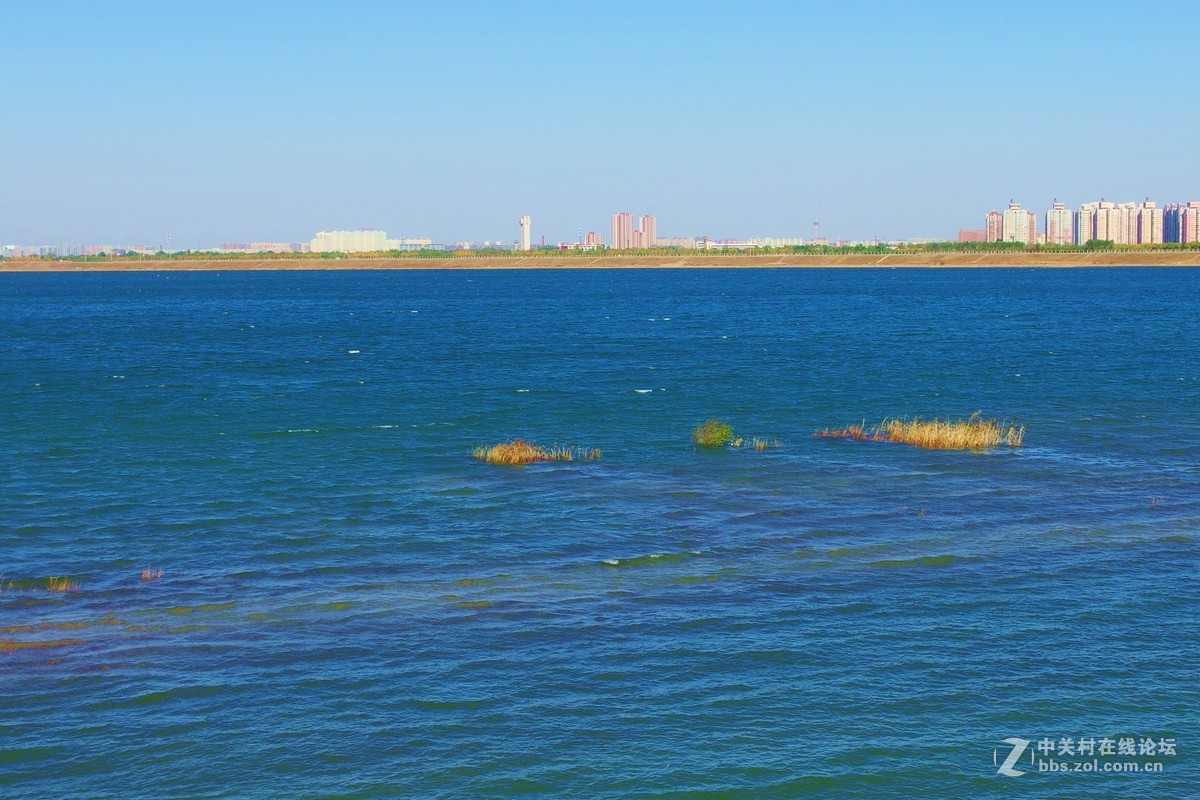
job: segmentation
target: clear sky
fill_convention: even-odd
[[[1195,86],[1198,3],[1009,2],[654,2],[498,2],[164,2],[0,0],[0,243],[162,243],[169,232],[175,247],[213,246],[222,241],[302,241],[321,230],[379,227],[393,236],[514,240],[519,214],[532,214],[534,241],[574,240],[580,227],[608,234],[612,212],[655,213],[660,236],[810,236],[816,214],[824,236],[847,238],[953,237],[959,227],[982,227],[985,212],[1013,198],[1041,214],[1055,196],[1073,206],[1094,199],[1175,201],[1200,200],[1199,111]]]

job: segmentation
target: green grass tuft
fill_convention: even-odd
[[[696,427],[692,433],[692,440],[698,446],[718,448],[728,445],[735,438],[732,428],[728,423],[717,420],[709,420]]]

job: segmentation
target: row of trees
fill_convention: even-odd
[[[33,260],[96,262],[118,259],[130,261],[211,260],[219,261],[276,260],[407,259],[485,258],[532,258],[561,257],[585,259],[599,257],[654,257],[755,255],[870,255],[940,253],[993,253],[1026,252],[1032,253],[1157,252],[1200,249],[1200,243],[1167,243],[1152,245],[1119,245],[1109,240],[1091,240],[1083,245],[1030,245],[1001,242],[935,242],[919,244],[901,244],[809,245],[780,247],[694,249],[664,248],[629,250],[611,250],[603,247],[593,251],[566,251],[555,248],[544,248],[526,251],[485,250],[481,251],[395,250],[364,253],[224,253],[209,251],[158,252],[151,254],[102,254],[91,256],[37,256]]]

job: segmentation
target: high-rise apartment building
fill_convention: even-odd
[[[1163,221],[1163,209],[1157,208],[1155,203],[1148,199],[1139,206],[1137,212],[1137,243],[1143,245],[1163,243],[1164,226]]]
[[[656,247],[657,240],[656,233],[656,218],[651,215],[643,215],[640,219],[641,247],[646,248],[652,248]]]
[[[1096,204],[1094,227],[1094,239],[1113,241],[1113,233],[1109,229],[1118,227],[1118,216],[1113,203],[1102,201]]]
[[[1118,238],[1117,243],[1126,244],[1136,244],[1138,240],[1138,228],[1139,206],[1135,203],[1125,203],[1118,206]]]
[[[1154,202],[1116,204],[1103,200],[1083,204],[1077,213],[1075,244],[1084,245],[1090,240],[1110,241],[1116,244],[1158,244],[1164,242],[1164,209],[1158,208]]]
[[[1111,241],[1115,243],[1123,236],[1121,211],[1115,203],[1102,200],[1096,203],[1086,205],[1091,206],[1092,218],[1091,234],[1086,238],[1104,241]]]
[[[602,235],[596,232],[588,232],[584,239],[584,246],[588,249],[594,249],[603,245]]]
[[[650,215],[643,215],[640,219],[641,228],[635,230],[633,216],[629,211],[612,215],[612,249],[652,248],[657,246],[656,218]]]
[[[1030,211],[1021,208],[1020,204],[1011,201],[1008,207],[1002,216],[1002,242],[1016,242],[1028,244],[1038,244],[1036,216]]]
[[[1200,242],[1200,203],[1190,202],[1183,208],[1180,222],[1181,238],[1181,243],[1190,244]]]
[[[1096,219],[1096,239],[1111,241],[1115,244],[1135,244],[1137,239],[1137,216],[1138,206],[1134,203],[1118,204],[1100,201]]]
[[[1065,208],[1065,204],[1056,201],[1046,215],[1045,238],[1046,244],[1053,245],[1071,245],[1075,243],[1075,212]]]
[[[631,249],[634,245],[633,230],[634,230],[632,213],[627,212],[612,215],[611,249]]]
[[[1081,206],[1076,214],[1076,237],[1074,242],[1078,245],[1082,245],[1095,238],[1095,220],[1098,207],[1098,203],[1086,203]]]
[[[528,251],[532,248],[530,239],[531,233],[531,217],[528,215],[524,215],[519,218],[520,236],[519,249],[522,251]]]
[[[986,242],[998,242],[1002,240],[1003,228],[1003,216],[999,211],[991,210],[986,217],[985,232],[986,230]]]
[[[1164,232],[1162,241],[1171,243],[1188,244],[1200,242],[1200,202],[1190,202],[1186,204],[1174,204],[1166,206],[1163,210]]]

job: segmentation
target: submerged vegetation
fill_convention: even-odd
[[[531,463],[561,461],[565,462],[578,461],[592,461],[600,459],[602,455],[600,449],[553,445],[548,449],[519,439],[489,447],[479,446],[473,452],[473,457],[486,463],[506,465],[518,465]]]
[[[80,584],[67,576],[51,577],[39,580],[10,580],[5,583],[0,575],[0,591],[44,591],[58,593],[72,593],[80,591]]]
[[[821,438],[842,438],[857,441],[871,441],[900,443],[926,449],[955,450],[984,449],[1006,445],[1010,447],[1022,447],[1025,427],[1008,422],[981,418],[978,412],[966,420],[919,420],[888,419],[868,429],[865,424],[839,429],[825,429],[812,434]]]

